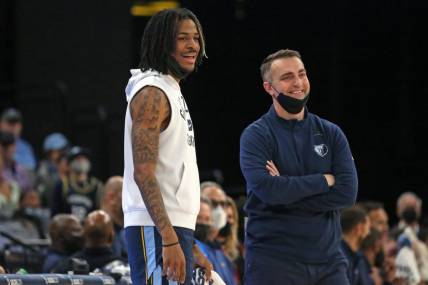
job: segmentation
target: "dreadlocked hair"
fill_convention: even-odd
[[[175,42],[179,22],[186,19],[192,20],[195,24],[200,37],[199,38],[200,51],[196,59],[196,63],[195,68],[201,64],[204,57],[206,57],[205,46],[205,41],[200,23],[196,16],[189,10],[185,8],[179,8],[175,9],[165,9],[154,15],[149,21],[146,26],[142,37],[141,48],[141,58],[139,67],[143,72],[149,70],[155,70],[166,75],[169,72],[175,73],[170,59],[175,48]],[[179,74],[174,74],[172,75],[176,76]]]

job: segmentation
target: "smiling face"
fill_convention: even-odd
[[[281,92],[294,98],[298,99],[302,99],[309,93],[310,89],[310,85],[303,62],[297,57],[286,57],[284,58],[279,58],[273,61],[271,67],[270,71],[270,75],[271,81],[269,82],[265,81],[264,84],[266,91],[272,96],[276,96],[277,92]]]
[[[200,35],[196,25],[191,19],[184,19],[178,23],[176,39],[174,52],[172,53],[172,57],[176,60],[180,67],[190,74],[195,68],[196,60],[198,55],[200,51]]]

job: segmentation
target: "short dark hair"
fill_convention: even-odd
[[[270,55],[269,55],[263,60],[261,65],[260,68],[261,76],[264,81],[269,81],[271,80],[270,75],[271,66],[273,61],[280,58],[285,58],[296,57],[300,59],[301,59],[301,56],[299,52],[294,50],[288,49],[282,49]]]
[[[382,203],[375,201],[366,201],[358,203],[358,206],[362,208],[368,213],[369,213],[376,210],[383,209],[384,209],[384,205]]]
[[[166,9],[159,12],[150,19],[146,26],[142,37],[141,48],[141,59],[139,67],[143,72],[152,69],[164,74],[173,73],[174,76],[180,77],[179,73],[174,75],[175,71],[171,63],[172,55],[171,55],[175,48],[175,42],[178,23],[183,20],[188,19],[192,20],[195,23],[199,36],[200,51],[196,59],[196,63],[195,68],[202,63],[203,57],[206,57],[205,46],[205,41],[201,25],[196,16],[189,10],[185,8],[178,8],[174,9]]]
[[[363,209],[359,207],[355,206],[353,206],[353,207],[342,210],[341,215],[341,220],[342,232],[346,234],[347,233],[351,232],[357,225],[361,223],[365,223],[367,220],[367,212]]]

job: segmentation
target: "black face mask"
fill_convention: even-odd
[[[271,83],[272,88],[279,94],[275,98],[284,110],[291,114],[296,114],[300,113],[305,106],[309,98],[309,93],[302,99],[298,99],[287,95],[281,92],[279,92],[274,88],[272,84]]]
[[[196,239],[202,242],[207,242],[208,238],[209,231],[211,226],[206,224],[201,224],[197,223],[195,229],[194,235],[195,239]]]
[[[229,236],[231,232],[231,225],[228,221],[224,227],[220,229],[219,234],[220,236],[225,237]]]
[[[402,217],[407,224],[411,224],[417,221],[418,219],[417,214],[415,210],[416,209],[410,208],[406,208],[402,213]]]

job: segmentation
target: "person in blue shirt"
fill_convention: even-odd
[[[49,232],[51,243],[46,255],[43,266],[42,273],[49,273],[61,262],[70,256],[83,248],[84,243],[83,228],[78,218],[70,214],[57,214],[51,221],[49,228]]]
[[[358,206],[355,206],[350,208],[344,209],[341,213],[342,240],[341,246],[342,250],[348,261],[348,277],[351,285],[374,285],[371,275],[371,267],[361,250],[361,246],[364,240],[370,233],[371,222],[366,211]]]
[[[242,133],[240,143],[240,164],[243,175],[246,181],[247,201],[244,208],[248,217],[246,227],[245,248],[246,256],[244,281],[246,285],[258,284],[343,285],[349,284],[346,272],[346,259],[340,249],[341,233],[339,210],[354,205],[357,194],[357,175],[355,165],[346,137],[338,126],[309,112],[305,106],[309,96],[310,86],[306,70],[299,52],[291,50],[280,50],[265,58],[260,68],[265,91],[272,97],[273,103],[268,112],[259,119],[248,126]]]
[[[220,244],[215,241],[218,231],[214,230],[212,226],[213,220],[212,214],[213,206],[210,199],[204,196],[201,196],[200,210],[198,214],[195,230],[195,242],[199,247],[201,251],[213,265],[213,268],[227,285],[235,285],[239,283],[235,279],[234,273],[236,269],[231,259],[228,258],[223,251]]]
[[[14,108],[8,108],[2,112],[0,120],[0,129],[4,131],[10,132],[14,134],[16,138],[16,150],[14,159],[18,163],[24,167],[29,171],[34,172],[37,164],[36,158],[32,147],[30,143],[25,140],[21,138],[21,134],[23,126],[23,118],[21,112]]]
[[[43,150],[45,154],[45,159],[41,160],[38,166],[36,177],[36,189],[40,194],[42,201],[44,207],[50,208],[52,204],[52,194],[58,181],[65,178],[67,176],[68,166],[67,158],[66,156],[69,145],[68,139],[61,133],[52,133],[45,137],[43,144]]]

